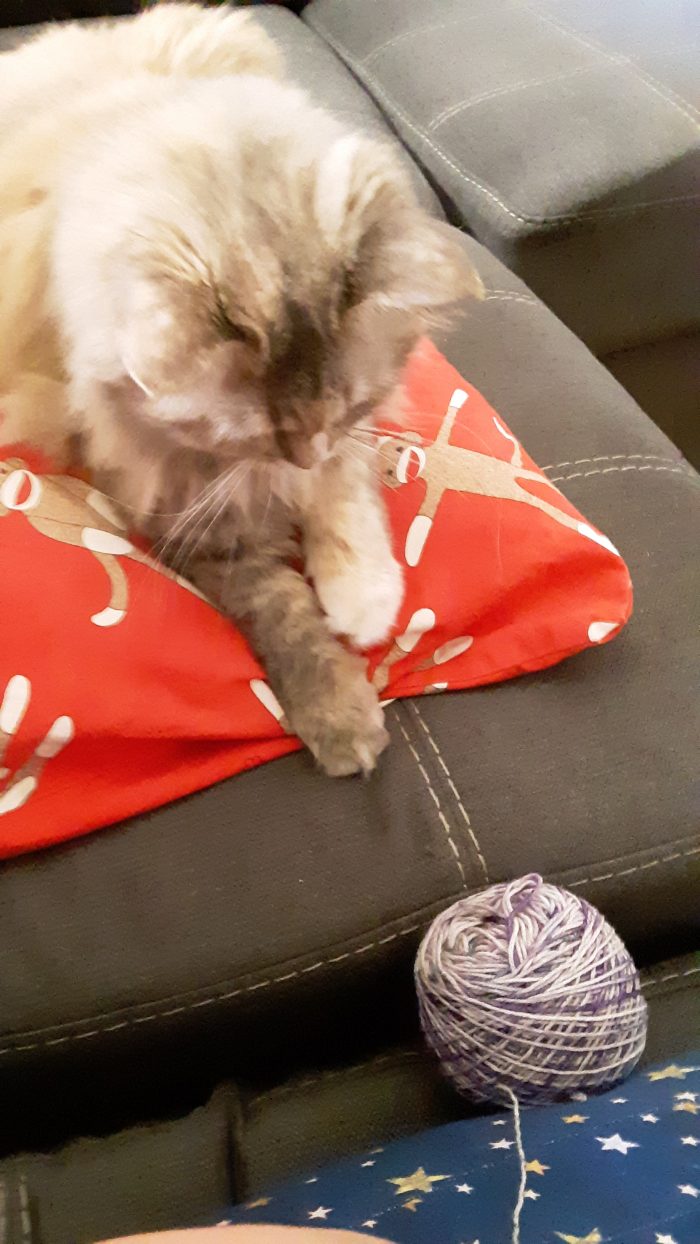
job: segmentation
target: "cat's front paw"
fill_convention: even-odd
[[[377,760],[389,741],[376,691],[367,681],[363,664],[349,653],[343,653],[335,669],[323,671],[323,680],[304,688],[303,697],[296,696],[294,705],[287,706],[290,725],[310,750],[323,770],[331,777],[342,777],[360,773],[367,775],[376,767]]]
[[[404,584],[402,569],[391,553],[387,552],[383,557],[350,555],[347,559],[334,559],[331,565],[325,566],[321,560],[314,576],[315,588],[332,633],[345,636],[359,649],[370,648],[386,640],[396,621],[403,600]]]

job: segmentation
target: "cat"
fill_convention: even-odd
[[[0,59],[0,404],[3,411],[2,440],[34,444],[59,460],[76,454],[95,484],[126,508],[163,557],[239,625],[264,665],[289,722],[329,775],[371,772],[388,740],[376,691],[366,679],[361,650],[387,638],[404,596],[402,570],[393,553],[380,493],[374,413],[397,392],[402,365],[421,334],[466,296],[482,296],[482,286],[454,233],[423,211],[391,147],[350,129],[285,80],[280,52],[245,12],[165,3],[124,22],[54,28]]]

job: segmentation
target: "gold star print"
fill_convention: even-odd
[[[417,1211],[417,1207],[422,1203],[422,1199],[416,1197],[403,1203],[403,1208],[408,1210],[414,1213]]]
[[[428,1193],[432,1191],[432,1184],[450,1178],[450,1176],[444,1175],[431,1176],[426,1174],[425,1169],[420,1166],[414,1174],[405,1177],[393,1178],[386,1180],[397,1186],[396,1196],[414,1192]]]
[[[700,1113],[700,1106],[692,1102],[684,1101],[675,1103],[672,1110],[675,1112],[687,1112],[695,1115]]]
[[[595,1228],[584,1237],[580,1237],[569,1234],[554,1232],[566,1244],[602,1244],[603,1238],[597,1228]]]
[[[270,1204],[270,1197],[261,1197],[246,1204],[245,1208],[249,1210],[265,1207]]]
[[[562,1121],[566,1124],[580,1124],[586,1121],[589,1116],[584,1116],[577,1114],[566,1116],[562,1116]]]
[[[550,1169],[550,1167],[542,1164],[539,1160],[533,1160],[525,1163],[525,1171],[535,1173],[539,1175],[544,1175],[544,1173]]]
[[[677,1079],[684,1080],[686,1075],[691,1072],[698,1069],[694,1067],[680,1067],[674,1064],[670,1064],[669,1066],[663,1069],[647,1073],[649,1079],[654,1082],[666,1079]]]

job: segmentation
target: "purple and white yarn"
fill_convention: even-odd
[[[422,1027],[427,1039],[456,1087],[473,1099],[512,1103],[512,1093],[523,1103],[570,1097],[573,1092],[608,1087],[630,1072],[640,1057],[646,1041],[647,1011],[634,962],[616,932],[591,904],[533,873],[507,884],[499,884],[459,901],[435,919],[419,949],[415,969]]]

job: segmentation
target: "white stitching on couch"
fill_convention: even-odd
[[[593,64],[537,78],[510,84],[455,103],[444,109],[428,123],[427,129],[431,134],[444,122],[478,104],[493,99],[513,94],[517,92],[560,81],[567,81],[582,74],[590,72],[599,68],[599,64]]]
[[[700,113],[691,103],[676,93],[666,84],[662,83],[633,62],[627,58],[626,65],[637,78],[655,94],[681,115],[687,119],[696,131],[700,131]],[[519,7],[530,13],[537,19],[557,30],[587,49],[598,53],[613,63],[619,64],[619,59],[605,48],[592,42],[575,30],[543,13],[538,9],[519,0]]]
[[[438,157],[464,181],[480,191],[510,217],[523,224],[534,224],[553,228],[558,225],[593,219],[603,215],[631,215],[651,207],[657,207],[679,202],[694,202],[700,199],[700,194],[673,196],[624,206],[593,209],[586,212],[544,216],[519,213],[507,205],[492,188],[469,175],[457,164],[416,124],[368,71],[364,70],[364,78],[372,87],[375,93],[385,104],[391,114],[392,110],[403,122],[410,129],[432,149]],[[335,39],[324,25],[316,19],[313,26],[362,81],[364,67]]]
[[[672,980],[683,978],[693,975],[700,972],[700,967],[695,967],[676,972],[668,973],[660,977],[656,977],[652,975],[642,975],[642,986],[648,989],[656,985],[660,985]]]
[[[659,472],[665,472],[684,475],[688,479],[694,482],[693,477],[687,469],[681,466],[677,467],[649,464],[645,465],[627,464],[629,465],[594,469],[583,472],[577,472],[563,476],[549,477],[551,483],[567,481],[578,478],[585,478],[596,475],[607,475],[613,473],[624,473],[633,471],[640,472],[650,471]]]
[[[586,877],[567,883],[567,888],[572,889],[588,884],[603,882],[615,878],[627,876],[682,858],[687,858],[700,853],[700,846],[696,846],[685,851],[674,852],[666,856],[661,856],[645,862],[623,869]]]
[[[444,813],[438,796],[431,782],[430,778],[410,737],[397,713],[395,713],[395,718],[401,731],[402,735],[421,774],[435,805],[438,818],[445,832],[450,847],[455,859],[462,883],[466,887],[466,873],[457,844],[452,834],[450,825]]]
[[[483,20],[483,13],[464,13],[448,21],[426,25],[421,27],[415,27],[398,33],[388,40],[372,49],[360,62],[363,66],[371,62],[383,52],[405,40],[421,34],[425,34],[444,29],[461,24],[468,24],[478,20]]]
[[[466,825],[467,831],[479,861],[486,884],[490,883],[486,861],[471,820],[464,806],[463,802],[447,765],[428,725],[415,702],[411,701],[409,707],[417,718],[431,745],[444,772],[451,791]]]
[[[533,297],[514,292],[506,291],[490,291],[485,294],[484,301],[516,302],[534,306],[540,306],[544,305],[540,301]]]
[[[82,1033],[70,1033],[59,1037],[39,1040],[34,1042],[8,1046],[0,1048],[0,1057],[11,1053],[58,1046],[75,1041],[86,1040],[94,1037],[200,1009],[240,996],[247,995],[272,986],[300,978],[323,968],[356,957],[362,956],[373,950],[423,929],[423,921],[407,926],[396,932],[339,955],[328,957],[306,967],[281,975],[268,978],[254,984],[211,995],[201,999],[143,1015],[134,1016],[110,1025],[96,1027]]]
[[[541,468],[542,471],[546,471],[587,464],[622,460],[626,461],[637,460],[651,460],[674,465],[682,465],[677,458],[670,458],[658,455],[637,453],[635,454],[625,454],[605,455],[560,462],[556,464],[550,464]]]
[[[353,950],[320,960],[304,969],[297,969],[285,974],[268,978],[253,985],[211,995],[193,1002],[184,1003],[175,1007],[125,1019],[114,1024],[97,1027],[81,1033],[71,1033],[55,1038],[45,1038],[32,1042],[7,1046],[0,1048],[0,1057],[13,1053],[57,1046],[94,1037],[205,1007],[300,977],[324,967],[362,955],[405,936],[409,936],[425,927],[425,921],[419,921]],[[668,862],[700,854],[700,845],[687,850],[656,858],[641,865],[566,883],[570,889],[592,882],[605,881]]]

